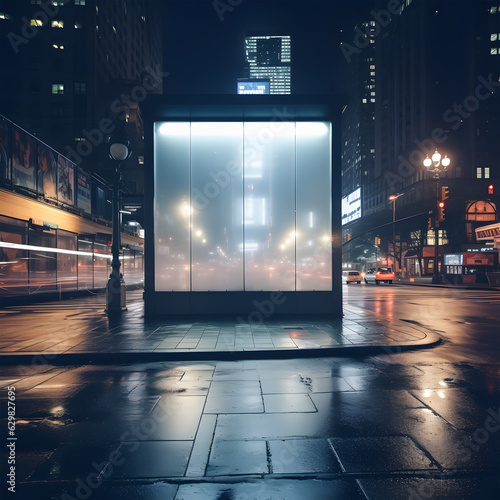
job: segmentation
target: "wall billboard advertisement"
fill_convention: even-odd
[[[11,180],[10,161],[9,140],[9,136],[10,128],[7,122],[3,118],[0,122],[0,179],[7,180]]]
[[[38,192],[44,195],[45,198],[57,200],[57,163],[56,158],[57,154],[50,148],[40,143],[38,145]]]
[[[13,135],[12,170],[12,181],[14,185],[26,188],[35,192],[36,189],[35,149],[34,140],[26,133],[20,129],[14,128]]]
[[[91,213],[91,183],[90,176],[82,170],[78,169],[77,172],[77,207],[83,210],[88,213]]]
[[[74,181],[75,174],[74,167],[64,156],[58,155],[58,200],[67,204],[74,205],[75,190]]]
[[[356,190],[351,193],[346,197],[342,198],[342,226],[353,221],[360,218],[362,214],[361,207],[361,188],[357,188]]]

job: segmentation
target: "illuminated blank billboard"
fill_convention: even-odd
[[[361,188],[358,188],[346,197],[342,198],[342,226],[357,219],[361,217]]]
[[[280,122],[259,121],[209,122],[171,121],[154,123],[154,233],[155,291],[199,292],[212,291],[332,291],[332,211],[331,204],[332,182],[331,122],[286,121]]]

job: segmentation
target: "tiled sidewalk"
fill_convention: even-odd
[[[223,359],[224,353],[248,358],[278,356],[284,357],[318,355],[320,349],[323,355],[345,354],[346,350],[361,353],[368,350],[408,349],[432,345],[440,341],[437,335],[419,326],[399,320],[381,321],[368,311],[350,306],[344,309],[344,318],[313,317],[289,318],[271,317],[262,322],[253,324],[239,322],[232,318],[199,318],[186,320],[166,319],[145,320],[143,314],[143,304],[137,292],[128,302],[128,310],[118,317],[108,317],[104,311],[103,297],[88,299],[76,299],[59,302],[4,308],[0,312],[2,335],[0,342],[0,355],[4,361],[15,358],[19,361],[37,355],[49,357],[62,356],[67,360],[69,356],[98,355],[129,355],[152,356],[156,359],[175,359],[175,354],[186,360],[191,355],[198,359]]]

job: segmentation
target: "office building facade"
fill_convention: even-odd
[[[245,38],[245,51],[247,67],[246,70],[248,78],[257,79],[270,79],[270,94],[291,94],[291,36],[283,36],[259,35],[260,36],[250,36]]]

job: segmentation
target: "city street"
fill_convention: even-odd
[[[401,353],[396,346],[385,353],[367,357],[340,356],[296,359],[186,362],[174,361],[128,364],[93,364],[61,366],[40,363],[2,367],[2,434],[10,430],[7,417],[8,387],[15,386],[15,431],[16,497],[20,499],[162,499],[401,499],[493,499],[499,497],[498,462],[500,419],[498,345],[498,308],[499,292],[400,285],[344,285],[345,316],[362,315],[368,329],[385,319],[437,330],[443,339],[442,345]],[[99,301],[87,304],[73,300],[51,304],[45,317],[62,317],[71,306],[89,318]],[[131,297],[130,309],[142,306],[138,292]],[[2,312],[7,316],[20,311],[10,307]]]

